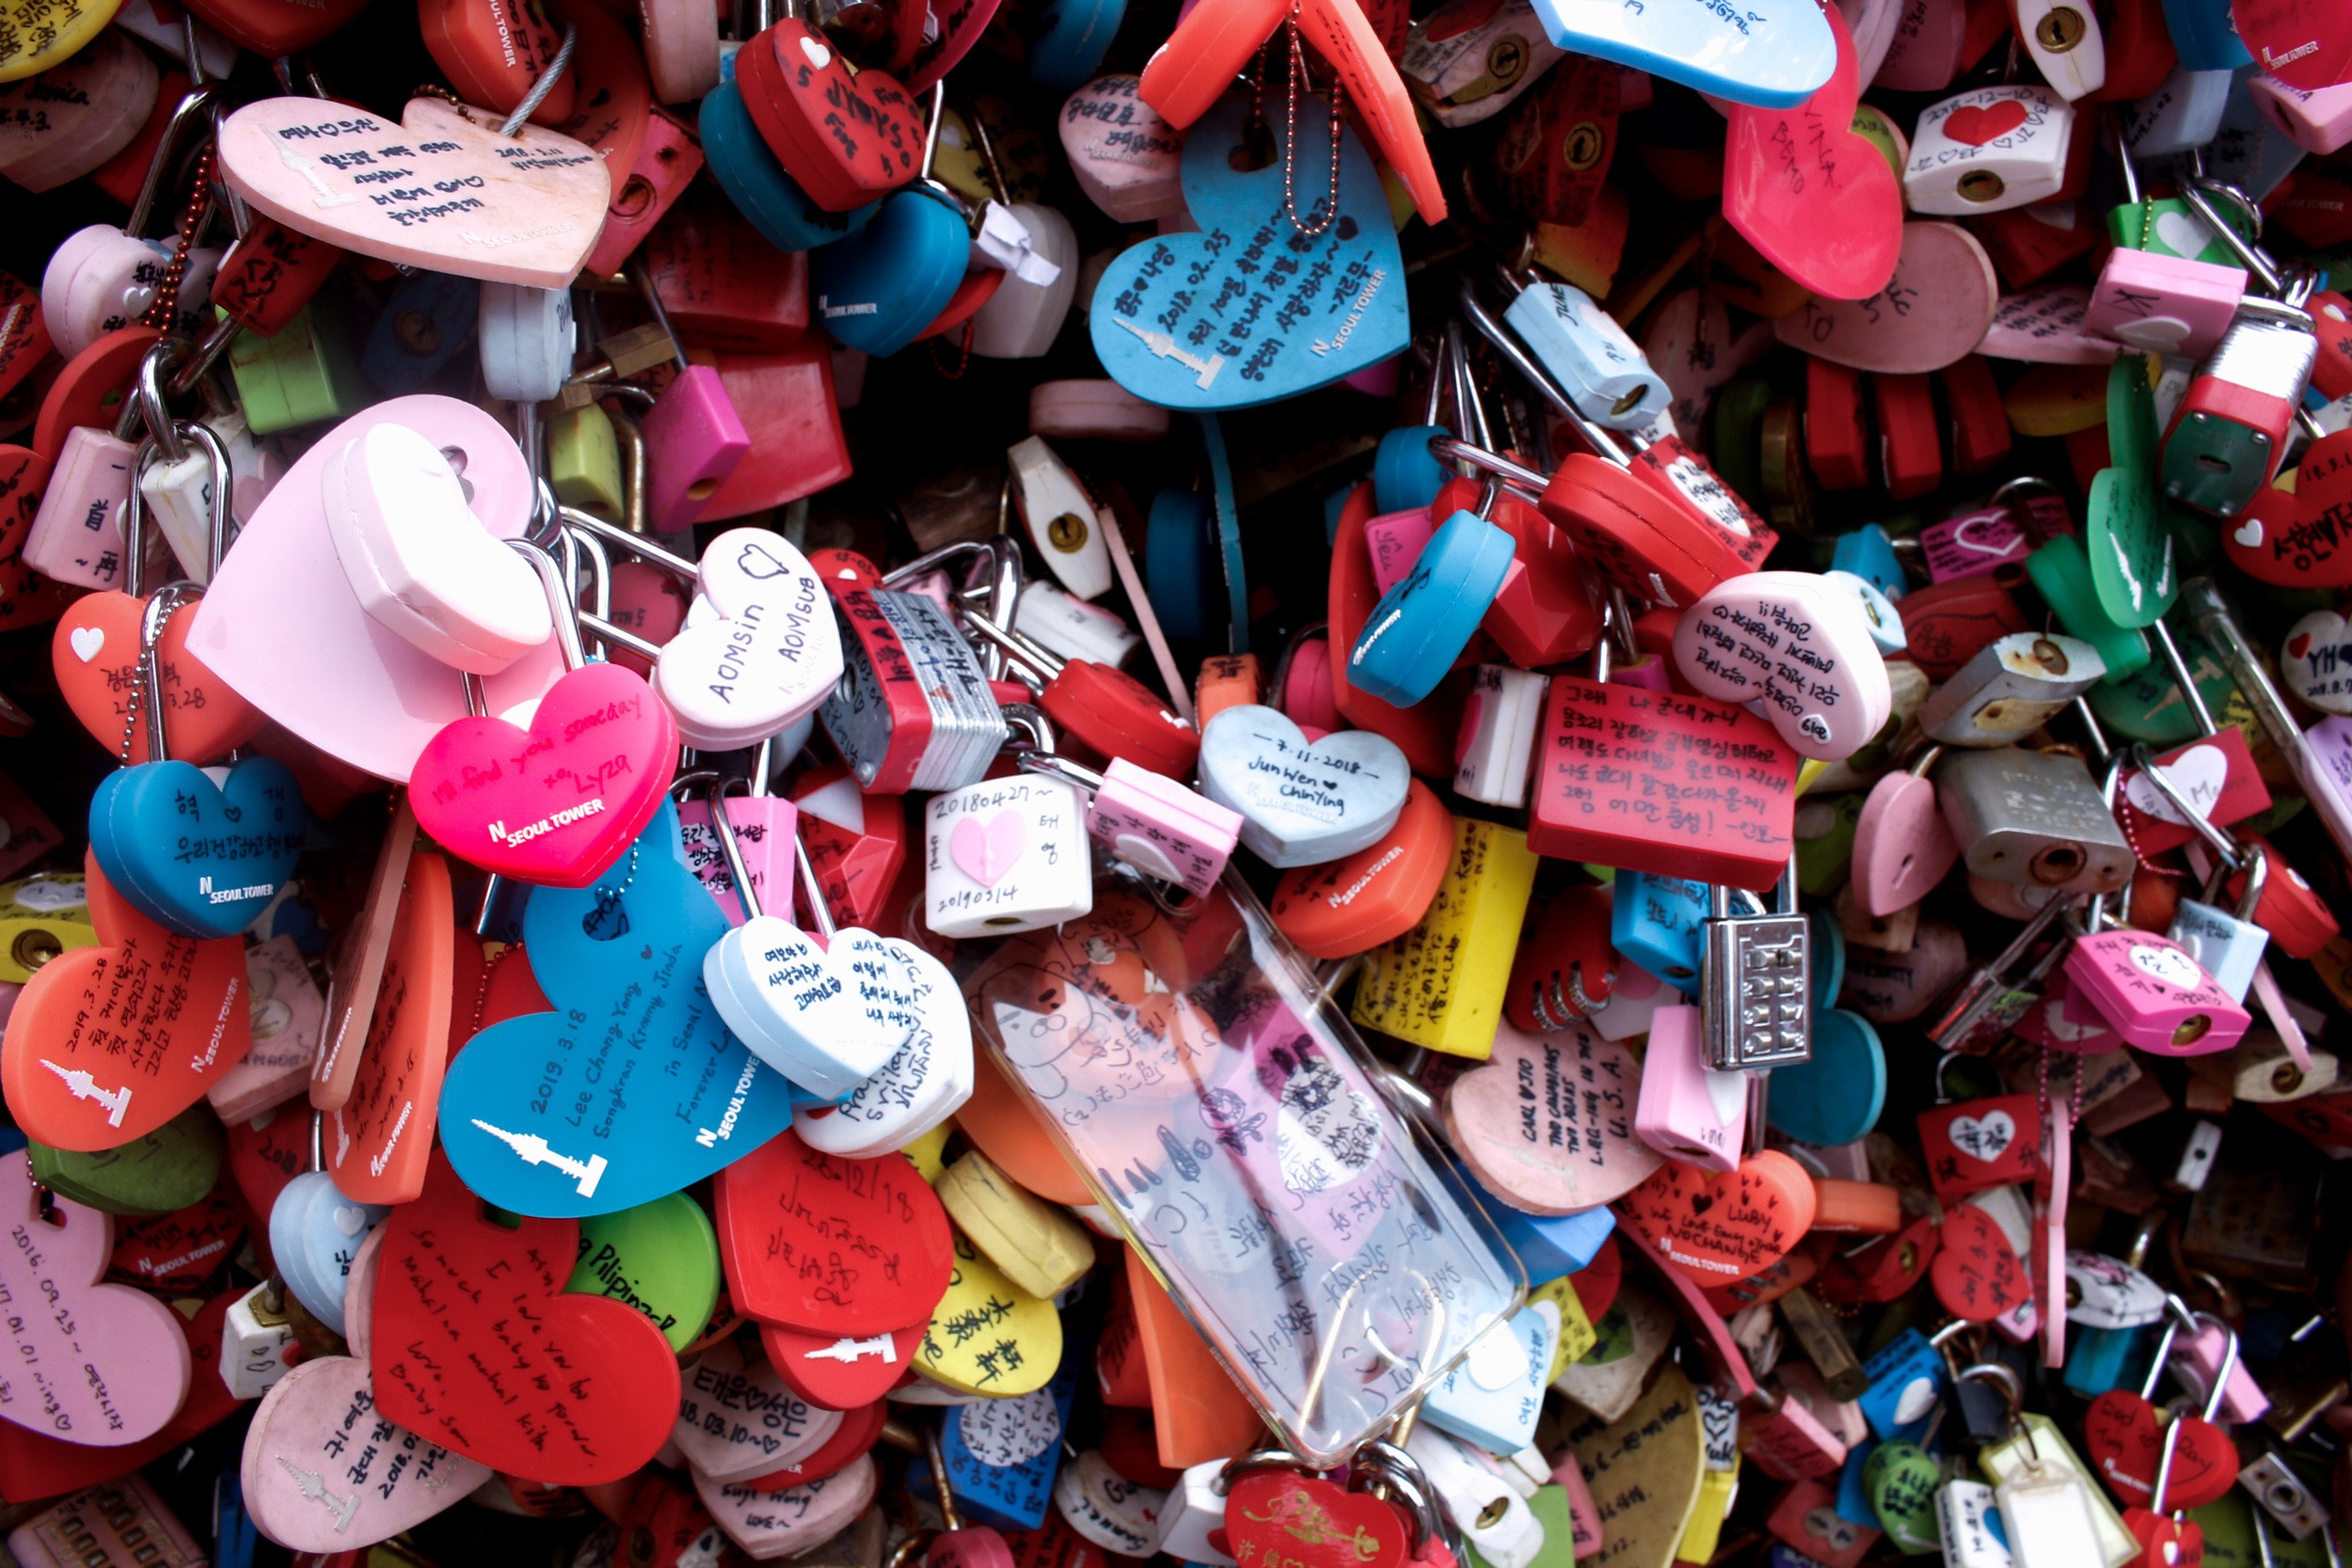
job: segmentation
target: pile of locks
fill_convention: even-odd
[[[578,1568],[1112,1568],[1132,1558],[1221,1568],[1846,1568],[1941,1555],[1947,1568],[2336,1568],[2352,1493],[2352,1083],[2338,1084],[2352,974],[2352,7],[2315,0],[822,0],[783,15],[676,0],[0,0],[0,1563]]]

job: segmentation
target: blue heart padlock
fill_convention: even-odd
[[[269,1216],[269,1253],[281,1279],[306,1310],[339,1336],[345,1332],[345,1285],[352,1263],[371,1230],[390,1212],[388,1207],[359,1203],[341,1194],[326,1172],[313,1171],[296,1175],[279,1193]]]
[[[789,176],[755,126],[734,78],[734,55],[723,55],[721,83],[702,100],[697,122],[707,166],[732,203],[759,234],[782,251],[808,251],[831,244],[865,227],[881,208],[878,200],[846,213],[829,213],[817,206]]]
[[[1349,655],[1348,680],[1366,693],[1396,706],[1410,706],[1425,699],[1455,664],[1500,590],[1515,556],[1512,534],[1476,513],[1456,510],[1432,536],[1408,571],[1384,595],[1368,617]]]
[[[1383,435],[1376,449],[1373,472],[1375,515],[1428,508],[1454,473],[1430,452],[1429,441],[1437,437],[1451,437],[1452,431],[1434,424],[1393,428]]]
[[[1732,102],[1768,108],[1794,108],[1828,82],[1836,65],[1836,42],[1816,0],[1739,0],[1718,5],[1629,4],[1626,0],[1533,0],[1537,18],[1553,45],[1640,70]]]
[[[944,188],[925,180],[889,194],[869,224],[811,255],[811,286],[817,321],[838,342],[878,357],[890,356],[915,340],[950,302],[967,269],[971,241],[962,213]]]
[[[1390,831],[1402,812],[1409,781],[1407,761],[1394,742],[1369,731],[1340,731],[1310,744],[1294,721],[1271,707],[1242,704],[1220,711],[1203,730],[1199,766],[1202,794],[1244,816],[1239,842],[1274,867],[1325,863],[1374,845]]]
[[[1768,1125],[1802,1143],[1826,1148],[1856,1142],[1873,1129],[1883,1108],[1887,1072],[1883,1046],[1873,1026],[1856,1013],[1832,1008],[1817,1012],[1813,1021],[1811,1059],[1773,1070],[1767,1112]]]
[[[377,318],[360,356],[360,370],[368,381],[386,397],[402,396],[420,391],[475,339],[481,289],[477,280],[426,271],[400,284]]]
[[[1120,254],[1104,273],[1089,317],[1095,352],[1110,376],[1139,399],[1176,409],[1207,410],[1247,407],[1284,399],[1332,383],[1404,350],[1409,338],[1405,281],[1394,225],[1374,164],[1352,130],[1342,130],[1337,212],[1328,212],[1332,149],[1329,105],[1320,99],[1300,102],[1296,118],[1297,157],[1291,163],[1298,224],[1285,212],[1284,127],[1270,122],[1278,155],[1266,167],[1239,173],[1230,160],[1244,142],[1248,99],[1230,93],[1192,128],[1182,159],[1182,188],[1199,232],[1173,233],[1142,242]]]
[[[955,1497],[966,1513],[995,1529],[1033,1529],[1041,1525],[1050,1505],[1074,1395],[1076,1357],[1066,1355],[1049,1386],[1014,1399],[980,1401],[948,1407],[941,1429],[941,1452]],[[910,1472],[910,1488],[919,1491],[927,1475],[919,1469]]]
[[[103,780],[90,800],[89,841],[100,866],[110,883],[141,913],[177,934],[204,940],[233,936],[261,915],[294,867],[307,832],[309,817],[292,771],[273,758],[256,756],[228,768],[224,784],[215,784],[212,772],[186,762],[150,763],[120,769]]]
[[[1118,33],[1126,12],[1126,0],[1048,0],[1030,24],[1026,63],[1031,82],[1057,94],[1068,94],[1094,78]]]
[[[682,1190],[760,1146],[790,1123],[794,1091],[727,1031],[702,979],[704,956],[728,928],[724,915],[685,863],[675,806],[666,800],[631,849],[597,885],[583,889],[533,888],[522,916],[522,934],[532,973],[554,1009],[506,1020],[481,1032],[451,1064],[441,1100],[441,1135],[452,1164],[469,1187],[499,1207],[528,1215],[564,1218],[613,1212]]]

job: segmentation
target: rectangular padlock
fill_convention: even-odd
[[[1093,881],[1084,797],[1078,785],[1065,779],[1024,773],[974,784],[932,796],[926,808],[926,926],[938,935],[959,938],[1033,930],[1088,914],[1093,907]]]
[[[261,436],[349,416],[371,400],[372,394],[359,374],[356,356],[337,312],[307,305],[272,336],[264,337],[245,329],[232,341],[226,356],[249,431]]]
[[[1461,816],[1454,822],[1454,850],[1426,913],[1411,930],[1367,954],[1351,1014],[1356,1023],[1433,1050],[1483,1060],[1491,1054],[1506,987],[1537,863],[1525,833],[1492,823]]]
[[[1456,749],[1455,790],[1467,799],[1517,810],[1526,799],[1536,736],[1542,722],[1547,676],[1504,665],[1480,664],[1473,674],[1470,696],[1465,704]]]
[[[1708,1066],[1721,1071],[1793,1065],[1810,1060],[1812,1007],[1809,922],[1797,909],[1792,870],[1781,879],[1774,913],[1732,915],[1727,889],[1716,887],[1703,945],[1701,999]]]
[[[94,589],[117,589],[125,579],[124,529],[137,448],[108,431],[92,426],[75,426],[67,433],[40,507],[19,552],[22,562],[56,581]]]
[[[2010,745],[2036,729],[2106,676],[2106,666],[2092,644],[2058,634],[2018,633],[2001,637],[1982,648],[1954,675],[1934,689],[1916,711],[1918,726],[1932,740],[1963,747],[1986,748]]]
[[[1167,777],[1115,756],[1104,769],[1087,813],[1087,832],[1095,842],[1147,874],[1172,882],[1196,895],[1204,895],[1222,874],[1239,839],[1241,816]]]
[[[935,603],[916,594],[853,589],[836,595],[837,611],[844,628],[844,676],[819,710],[820,721],[865,789],[881,794],[951,789],[977,781],[1007,740],[1007,726],[972,649]]]
[[[2060,894],[2110,892],[2124,884],[2137,861],[2082,759],[2069,753],[2004,748],[1948,754],[1939,767],[1936,797],[1970,872],[1997,880],[2041,886]]]
[[[2284,454],[2287,435],[2317,358],[2318,341],[2307,320],[2300,325],[2247,311],[2252,307],[2242,303],[2239,316],[2198,372],[2164,433],[2158,483],[2165,496],[2178,504],[2226,517],[2237,515],[2269,483]]]
[[[614,276],[691,182],[706,162],[698,140],[691,130],[665,109],[657,104],[648,112],[634,160],[627,170],[609,169],[614,191],[602,227],[585,261],[582,271],[597,277]]]
[[[271,1307],[268,1297],[274,1288],[267,1281],[252,1288],[228,1307],[219,1364],[222,1379],[239,1400],[258,1399],[290,1370],[296,1342],[292,1325],[282,1305]]]
[[[799,888],[794,846],[800,814],[791,801],[771,796],[727,796],[727,821],[734,829],[756,902],[765,911],[788,918]],[[681,840],[688,864],[733,927],[744,924],[743,907],[712,826],[708,803],[698,795],[678,806]]]

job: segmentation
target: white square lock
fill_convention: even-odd
[[[1025,774],[966,785],[932,798],[927,809],[926,919],[931,931],[950,937],[1011,934],[1049,927],[1091,911],[1092,879],[1085,798],[1077,785],[1057,778]]]
[[[286,1312],[268,1308],[266,1298],[271,1287],[266,1283],[256,1286],[230,1306],[225,1318],[219,1373],[237,1400],[258,1399],[291,1369],[287,1354],[296,1341]]]
[[[1091,661],[1117,669],[1142,641],[1115,612],[1090,603],[1049,582],[1036,580],[1022,590],[1014,613],[1014,629],[1064,658]]]
[[[1224,1528],[1227,1499],[1216,1488],[1217,1480],[1227,1462],[1222,1456],[1186,1467],[1178,1485],[1170,1490],[1161,1511],[1162,1532],[1157,1550],[1182,1561],[1210,1564],[1219,1568],[1231,1568],[1235,1560],[1210,1544],[1209,1532]]]
[[[1468,799],[1515,809],[1525,803],[1536,735],[1542,720],[1549,678],[1507,666],[1479,665],[1463,711],[1457,747],[1455,789]]]
[[[1974,89],[1932,104],[1920,114],[1903,177],[1906,203],[1915,214],[1954,215],[1990,213],[2026,205],[2056,196],[2062,186],[2074,121],[2074,108],[2051,89],[2040,86],[2004,85]]]

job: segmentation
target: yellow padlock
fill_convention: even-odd
[[[1413,929],[1367,954],[1351,1017],[1360,1025],[1432,1050],[1482,1060],[1490,1056],[1518,938],[1538,862],[1520,831],[1468,817],[1456,819],[1454,850],[1432,903]]]
[[[0,982],[23,984],[36,970],[66,950],[96,944],[98,941],[87,911],[82,873],[42,872],[0,884]]]

